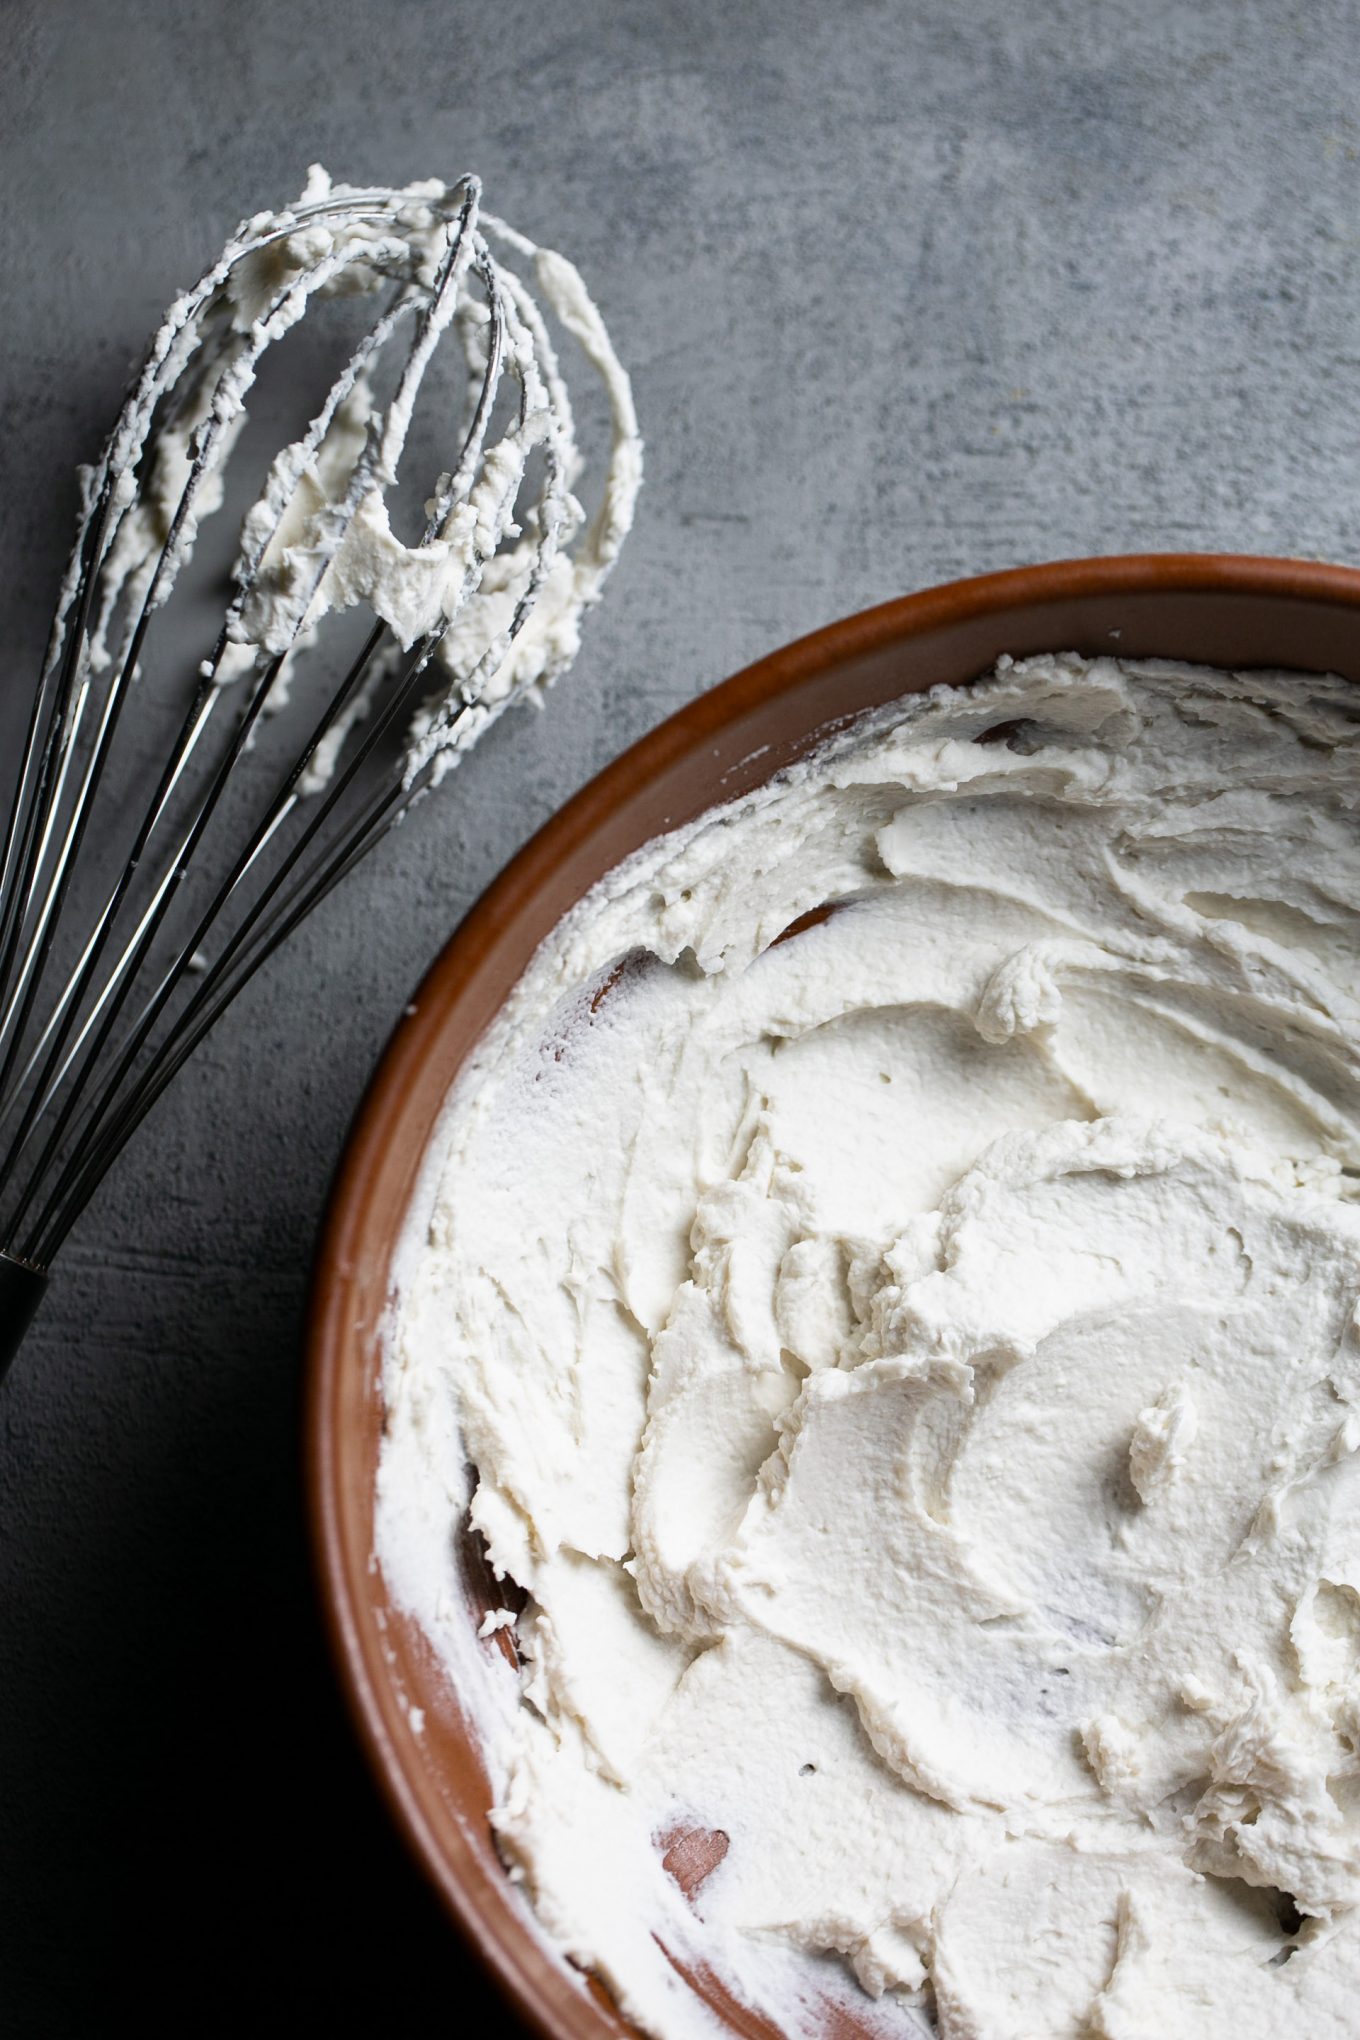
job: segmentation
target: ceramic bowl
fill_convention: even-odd
[[[487,1779],[457,1699],[421,1632],[392,1602],[372,1556],[376,1470],[383,1430],[380,1335],[391,1298],[393,1256],[437,1117],[462,1064],[549,930],[610,868],[649,839],[768,779],[844,717],[940,682],[964,683],[985,673],[1000,655],[1052,651],[1169,657],[1221,666],[1280,666],[1360,677],[1360,571],[1312,563],[1224,556],[1143,556],[1051,564],[942,586],[845,619],[785,647],[692,702],[609,766],[533,838],[472,910],[435,963],[388,1046],[357,1118],[341,1163],[317,1256],[307,1367],[306,1466],[320,1585],[339,1672],[361,1737],[398,1824],[454,1919],[528,2027],[548,2040],[598,2040],[631,2032],[601,1989],[573,1974],[533,1933],[492,1846]],[[468,1620],[475,1625],[494,1592],[469,1552]],[[754,2037],[770,2030],[730,2004],[720,2006],[732,2030]]]

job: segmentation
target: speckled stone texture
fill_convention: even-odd
[[[35,669],[74,510],[72,471],[110,424],[127,370],[166,300],[198,272],[242,212],[293,196],[312,157],[353,181],[481,172],[491,207],[581,264],[634,376],[649,465],[638,528],[575,671],[541,716],[518,712],[256,982],[128,1152],[64,1256],[50,1301],[0,1399],[0,2010],[8,2034],[101,2034],[124,2015],[142,2031],[255,2032],[275,2013],[372,2032],[508,2031],[388,1829],[341,1715],[314,1613],[298,1492],[298,1356],[312,1242],[331,1173],[366,1076],[410,989],[469,903],[526,835],[628,740],[746,660],[841,613],[948,577],[1056,556],[1160,547],[1360,555],[1360,118],[1354,94],[1360,6],[1202,0],[954,0],[461,6],[453,0],[11,0],[0,15],[5,464],[0,522],[9,716]]]

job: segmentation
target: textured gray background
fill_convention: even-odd
[[[579,261],[634,375],[649,464],[638,529],[576,670],[541,717],[519,714],[253,987],[128,1154],[67,1252],[53,1296],[0,1402],[0,2016],[11,2033],[102,2033],[124,2011],[147,2030],[234,2031],[283,2006],[412,2032],[435,2016],[503,2029],[385,1826],[340,1714],[315,1626],[297,1494],[298,1348],[313,1235],[350,1112],[409,989],[479,889],[534,826],[629,739],[747,659],[842,612],[953,575],[1064,554],[1184,547],[1360,556],[1360,154],[1355,3],[1241,5],[1239,0],[915,0],[915,4],[545,5],[408,0],[11,0],[0,10],[4,452],[0,532],[7,687],[30,684],[73,511],[72,466],[97,448],[146,331],[243,211],[293,195],[312,156],[350,179],[392,181],[477,168],[493,208]]]

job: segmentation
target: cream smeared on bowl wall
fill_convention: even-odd
[[[1360,1987],[1360,1210],[1359,699],[1340,681],[1056,656],[868,717],[768,787],[643,851],[603,882],[544,945],[450,1101],[429,1208],[413,1221],[389,1363],[377,1549],[389,1583],[451,1661],[484,1733],[502,1851],[558,1946],[602,1975],[638,2023],[662,2035],[706,2030],[710,2018],[667,1957],[709,1968],[789,2031],[818,2030],[818,1994],[842,1995],[870,2029],[967,2036],[1346,2033]],[[463,1612],[452,1554],[467,1455],[476,1471],[470,1512],[498,1569],[528,1590],[522,1686]],[[663,1864],[674,1836],[725,1838],[689,1899]]]

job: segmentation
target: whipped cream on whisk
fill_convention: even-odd
[[[324,784],[349,733],[403,654],[429,637],[442,686],[428,695],[411,729],[407,775],[437,777],[513,699],[539,695],[576,657],[583,613],[595,602],[631,525],[643,465],[631,388],[599,313],[574,265],[480,210],[477,188],[419,181],[393,194],[336,184],[316,165],[294,206],[246,220],[199,291],[175,301],[151,353],[183,365],[172,411],[144,441],[148,473],[138,489],[131,474],[144,442],[114,448],[124,471],[90,651],[97,671],[112,657],[107,641],[115,616],[134,617],[148,589],[165,601],[206,517],[218,510],[261,356],[320,299],[391,292],[391,308],[357,352],[305,436],[281,449],[242,528],[238,584],[215,677],[230,681],[265,656],[283,657],[279,699],[327,615],[363,605],[391,630],[393,643],[320,751],[304,785]],[[433,480],[422,541],[407,545],[393,531],[388,510],[423,376],[437,348],[452,333],[466,358],[468,404],[457,465]],[[611,440],[596,513],[588,520],[574,489],[584,466],[570,398],[544,310],[580,348],[607,398]],[[414,355],[385,406],[374,401],[374,376],[381,353],[421,314]],[[190,514],[175,521],[194,465],[201,465]]]
[[[1360,1974],[1360,696],[1337,680],[1044,656],[869,717],[767,786],[643,851],[605,881],[546,941],[454,1094],[408,1239],[388,1359],[377,1551],[391,1587],[427,1628],[484,1737],[501,1848],[550,1938],[658,2036],[715,2029],[678,1970],[706,1971],[786,2033],[825,2032],[833,2007],[864,2030],[985,2040],[1350,2033]],[[518,1677],[472,1630],[451,1554],[467,1503],[497,1571],[526,1590]]]

